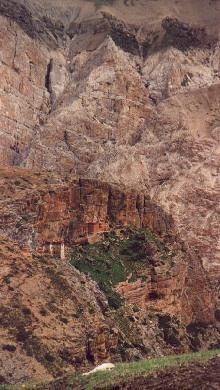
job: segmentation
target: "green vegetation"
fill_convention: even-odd
[[[138,239],[133,237],[131,238],[126,234],[123,240],[113,234],[111,234],[102,242],[90,245],[89,244],[78,248],[73,254],[71,262],[77,269],[86,274],[90,275],[92,279],[96,281],[100,288],[105,294],[111,307],[118,308],[121,304],[121,297],[114,291],[114,287],[119,283],[126,280],[130,274],[132,275],[132,279],[136,278],[138,269],[144,265],[138,261],[139,259],[137,254],[141,249],[141,243]]]
[[[166,253],[166,248],[164,244],[155,236],[147,229],[138,229],[134,232],[130,233],[126,240],[122,241],[120,253],[129,256],[132,261],[142,261],[146,260],[150,261],[152,257],[158,250],[163,253]]]
[[[110,371],[97,372],[86,377],[80,376],[74,378],[69,380],[69,383],[74,387],[70,387],[70,389],[77,388],[87,390],[92,390],[96,388],[104,389],[117,383],[120,383],[120,380],[142,376],[145,376],[151,372],[158,370],[166,366],[177,366],[180,364],[187,364],[193,361],[204,361],[204,362],[210,358],[219,354],[220,350],[212,350],[210,351],[206,351],[176,356],[170,356],[135,362],[127,363],[122,363],[116,364],[116,368]]]
[[[118,283],[125,280],[129,274],[129,272],[124,266],[121,261],[121,259],[114,256],[114,249],[109,250],[107,246],[107,240],[106,242],[90,245],[86,245],[82,247],[78,248],[78,250],[74,252],[72,257],[71,264],[75,266],[79,270],[84,273],[90,275],[92,279],[96,281],[100,288],[105,294],[108,300],[110,306],[114,308],[118,308],[121,303],[121,299],[119,295],[114,290],[114,286]]]
[[[88,376],[67,377],[56,380],[56,386],[61,382],[61,388],[64,388],[64,382],[65,384],[65,389],[74,390],[72,389],[87,390],[93,390],[97,388],[104,390],[110,386],[118,385],[123,381],[146,376],[150,373],[157,371],[159,376],[159,370],[165,367],[176,367],[180,365],[186,365],[193,361],[205,363],[207,360],[220,354],[220,350],[210,350],[201,352],[157,358],[135,362],[125,363],[119,363],[115,365],[115,368],[110,371],[102,371],[91,374]],[[0,385],[0,390],[21,390],[24,388],[27,390],[31,390],[37,387],[37,389],[43,389],[47,387],[47,383],[37,384],[13,385]],[[48,384],[48,388],[52,389],[53,383]]]
[[[76,248],[72,255],[71,264],[76,267],[79,271],[90,275],[92,279],[96,281],[100,288],[105,294],[108,300],[110,306],[116,309],[120,307],[122,300],[119,295],[115,292],[114,288],[117,284],[126,280],[129,278],[129,282],[133,282],[139,278],[146,280],[152,268],[155,264],[155,260],[159,264],[167,264],[169,269],[171,262],[174,255],[166,246],[147,229],[139,229],[128,227],[123,232],[120,237],[116,236],[114,232],[107,235],[104,241],[94,244],[89,244],[82,246]]]
[[[76,248],[72,255],[71,264],[80,271],[90,276],[104,293],[108,301],[110,307],[114,309],[115,323],[120,331],[120,335],[117,350],[111,353],[119,354],[123,361],[127,359],[131,349],[137,349],[140,353],[139,358],[148,355],[149,351],[143,344],[141,334],[137,331],[134,317],[139,308],[134,309],[133,305],[127,303],[115,290],[116,286],[121,282],[128,281],[129,284],[140,278],[143,282],[151,278],[152,272],[155,266],[162,266],[165,273],[170,271],[175,257],[178,255],[154,235],[147,229],[138,229],[130,226],[122,229],[119,236],[112,232],[106,235],[105,239],[99,243],[82,245]],[[166,323],[164,336],[167,343],[175,347],[180,345],[178,338],[178,330],[180,325],[175,323],[174,319],[168,316]],[[154,319],[157,324],[159,320],[159,328],[163,329],[163,318],[155,314]],[[155,292],[148,298],[154,300],[161,299],[161,296]]]

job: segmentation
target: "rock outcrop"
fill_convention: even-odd
[[[53,172],[39,171],[31,171],[15,168],[6,168],[1,169],[0,176],[2,191],[0,198],[1,207],[0,224],[1,233],[14,241],[28,245],[30,250],[35,250],[38,245],[46,241],[58,241],[63,240],[68,245],[73,245],[85,241],[87,237],[87,224],[94,221],[101,221],[108,216],[113,227],[117,225],[125,226],[150,227],[156,234],[161,235],[172,228],[172,217],[165,213],[157,206],[151,202],[150,198],[146,194],[135,191],[130,192],[125,188],[91,179],[73,179],[63,178]]]
[[[159,310],[166,310],[171,313],[179,315],[186,324],[193,321],[210,322],[214,321],[214,315],[216,308],[215,300],[208,276],[205,274],[199,255],[188,247],[175,232],[175,225],[172,217],[150,201],[147,195],[127,191],[111,185],[90,179],[61,180],[54,172],[48,178],[48,173],[30,172],[23,169],[5,169],[1,170],[1,184],[3,191],[0,201],[1,209],[0,228],[1,233],[14,242],[24,246],[29,251],[35,253],[38,247],[47,242],[64,242],[67,248],[87,241],[87,223],[96,220],[100,221],[108,215],[113,230],[118,226],[135,226],[149,229],[163,241],[167,241],[171,246],[170,251],[179,250],[182,254],[170,263],[158,264],[156,260],[154,268],[147,277],[147,282],[143,283],[141,279],[133,283],[124,283],[117,289],[121,294],[133,303],[145,309],[152,305],[152,301],[156,301],[155,308]]]
[[[203,324],[205,328],[204,334],[209,334],[209,345],[216,345],[217,329],[210,329],[210,324],[216,321],[215,316],[217,312],[216,300],[208,278],[197,255],[193,255],[175,234],[172,218],[151,202],[147,195],[120,189],[116,186],[89,179],[62,180],[59,175],[51,172],[28,171],[23,169],[6,167],[1,169],[0,225],[1,239],[1,305],[2,345],[0,356],[2,361],[1,380],[5,383],[45,379],[60,375],[66,370],[81,371],[90,364],[112,360],[138,358],[165,353],[182,352],[187,350],[190,346],[185,326],[191,326],[195,323]],[[119,223],[121,228],[132,225],[150,228],[159,247],[166,245],[164,254],[160,255],[154,244],[147,242],[141,249],[139,240],[137,254],[144,252],[147,262],[141,273],[137,275],[135,281],[125,279],[116,286],[116,291],[129,303],[117,311],[111,310],[105,297],[94,282],[64,261],[37,252],[37,247],[46,241],[63,240],[69,250],[77,249],[76,243],[86,243],[86,223],[95,218],[100,219],[108,213],[113,230]],[[79,248],[82,263],[84,252]],[[203,345],[202,338],[196,348]],[[92,265],[93,259],[88,256],[88,260]],[[153,315],[154,321],[150,320],[149,315]]]

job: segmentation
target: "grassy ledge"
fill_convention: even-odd
[[[141,376],[145,376],[152,372],[164,367],[177,366],[181,364],[187,364],[194,361],[200,361],[204,362],[211,358],[220,354],[220,350],[208,350],[210,351],[205,351],[194,353],[157,358],[135,362],[125,363],[117,363],[115,369],[109,371],[97,372],[88,376],[78,376],[68,380],[69,385],[68,389],[93,390],[97,388],[104,390],[110,386],[113,386],[116,381],[119,382],[125,378],[133,378]]]
[[[213,357],[220,356],[220,349],[216,350],[211,350],[187,354],[163,357],[127,363],[120,363],[116,364],[114,369],[110,371],[101,371],[85,376],[80,375],[75,377],[67,376],[62,377],[50,382],[47,382],[35,384],[22,384],[13,386],[7,385],[0,385],[0,390],[20,390],[24,389],[29,390],[50,390],[55,389],[76,390],[93,390],[100,389],[104,390],[110,388],[124,380],[133,379],[140,377],[144,377],[153,372],[158,371],[158,375],[160,369],[168,367],[177,367],[181,365],[187,365],[192,362],[197,362],[204,363]]]

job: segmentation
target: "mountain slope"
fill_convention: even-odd
[[[88,281],[74,270],[68,280],[68,266],[47,258],[40,266],[40,273],[36,273],[36,250],[42,243],[63,240],[71,252],[73,245],[83,243],[86,238],[86,223],[111,215],[113,225],[132,225],[148,229],[162,242],[169,237],[168,244],[181,253],[181,260],[169,269],[160,266],[150,276],[150,280],[121,280],[116,290],[132,304],[137,301],[145,309],[149,307],[151,296],[154,308],[179,316],[194,334],[199,328],[219,321],[219,308],[217,303],[220,275],[219,199],[220,181],[219,145],[220,137],[219,114],[220,64],[219,27],[220,1],[208,0],[166,0],[91,1],[81,0],[48,1],[2,0],[0,6],[0,160],[2,166],[0,178],[1,229],[4,267],[3,274],[3,298],[9,290],[6,308],[6,330],[13,314],[10,309],[14,299],[14,286],[7,283],[10,278],[17,281],[27,273],[29,260],[33,279],[42,278],[48,287],[55,279],[45,278],[45,268],[50,273],[63,271],[71,286],[77,284],[76,295],[84,289],[79,280]],[[47,352],[45,338],[40,347],[41,361],[32,361],[26,372],[16,373],[16,380],[34,375],[58,375],[60,361],[67,361],[66,369],[72,365],[66,356],[58,357],[57,346],[58,342],[51,326],[35,313],[25,320],[22,300],[28,301],[28,277],[24,276],[24,290],[18,288],[19,307],[15,307],[15,320],[21,316],[24,333],[38,338],[36,327],[39,321],[45,330],[49,325],[49,346],[56,356],[54,363],[44,357]],[[94,284],[89,280],[85,295],[93,297],[98,329],[103,320],[108,329],[103,339],[107,344],[111,325],[97,302]],[[80,365],[87,364],[89,359],[86,351],[89,334],[85,337],[84,319],[76,321],[80,331],[79,337],[83,340],[76,355],[84,355]],[[2,350],[5,359],[14,352],[9,347],[16,336],[12,327]],[[15,243],[29,247],[30,254],[25,256],[18,248],[13,255]],[[67,324],[61,325],[58,317],[56,324],[65,339]],[[24,364],[33,352],[25,343]],[[6,365],[3,377],[10,381],[11,369]],[[165,293],[165,298],[161,300],[152,287],[154,282],[158,291]],[[55,288],[51,293],[51,300],[61,298]],[[105,352],[96,358],[101,361],[110,356]],[[16,260],[19,264],[17,277],[13,272]],[[72,303],[67,301],[66,313],[73,309]],[[92,327],[93,314],[89,314],[88,327]],[[58,311],[63,312],[61,299],[58,304]],[[177,288],[173,300],[173,286]],[[28,302],[30,308],[33,296]]]
[[[203,253],[203,264],[218,280],[219,272],[219,235],[218,230],[219,156],[219,60],[220,56],[217,25],[219,12],[219,1],[183,2],[140,1],[126,2],[118,1],[97,10],[92,2],[79,1],[73,6],[71,2],[21,3],[16,9],[5,0],[1,6],[2,15],[1,32],[2,46],[1,121],[2,127],[1,162],[11,165],[21,165],[30,168],[44,168],[58,171],[63,174],[77,174],[148,190],[153,200],[173,214],[177,229],[188,244]],[[157,22],[154,28],[148,23],[150,18],[155,18]]]
[[[1,316],[0,379],[3,384],[35,381],[57,377],[68,371],[81,372],[91,365],[110,360],[116,361],[137,359],[218,346],[219,328],[217,321],[219,313],[214,291],[197,255],[189,250],[176,234],[172,218],[150,201],[149,196],[127,191],[96,180],[82,179],[61,179],[59,174],[6,167],[0,169],[0,256],[1,260],[0,283]],[[101,236],[87,235],[87,223],[95,218],[102,220],[108,213],[112,229],[101,242]],[[58,245],[62,241],[65,245],[66,260],[60,260],[58,253],[53,254],[40,250],[47,245]],[[96,242],[92,244],[87,242],[95,238]]]

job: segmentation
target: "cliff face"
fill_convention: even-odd
[[[196,252],[192,253],[190,249],[175,232],[175,227],[172,217],[150,201],[148,196],[134,191],[129,192],[96,180],[84,179],[67,180],[63,181],[52,172],[49,178],[48,173],[30,172],[20,169],[1,169],[1,185],[3,190],[1,198],[1,214],[0,225],[1,233],[14,242],[21,244],[31,252],[36,252],[37,248],[47,242],[57,242],[64,241],[67,251],[74,245],[87,242],[87,223],[97,220],[101,222],[108,214],[113,231],[118,226],[135,226],[150,229],[163,243],[167,241],[171,252],[180,251],[180,257],[175,258],[171,263],[165,264],[156,263],[147,278],[147,283],[142,283],[141,279],[134,283],[126,282],[118,287],[118,292],[133,303],[143,308],[152,306],[151,294],[155,291],[158,297],[153,304],[157,310],[164,310],[180,316],[185,323],[193,321],[209,322],[214,320],[214,314],[216,307],[213,291]]]
[[[160,235],[172,228],[172,217],[165,213],[157,206],[151,202],[149,196],[134,190],[130,192],[125,188],[116,186],[90,179],[63,179],[53,172],[28,171],[23,169],[12,168],[1,168],[1,180],[2,192],[0,196],[1,206],[1,222],[0,229],[9,238],[29,246],[30,250],[35,250],[38,245],[44,242],[64,240],[67,245],[73,245],[85,240],[87,236],[87,224],[94,221],[101,221],[108,215],[112,226],[121,225],[133,225],[139,227],[148,227]]]
[[[151,270],[132,281],[128,278],[119,282],[115,288],[117,292],[142,310],[155,310],[177,315],[188,327],[193,323],[211,323],[220,318],[216,300],[216,286],[219,280],[219,195],[220,191],[219,140],[219,63],[220,59],[219,38],[219,1],[205,0],[177,2],[172,0],[167,4],[163,1],[116,1],[97,9],[92,1],[67,1],[15,1],[2,0],[0,6],[0,139],[0,163],[5,166],[0,171],[0,230],[10,249],[15,244],[27,246],[28,253],[18,251],[11,257],[9,248],[4,255],[3,292],[11,291],[6,307],[5,333],[10,320],[9,308],[13,299],[14,284],[18,283],[19,276],[12,275],[17,281],[8,286],[7,281],[16,258],[24,274],[30,261],[34,278],[36,248],[46,242],[64,241],[67,248],[85,242],[87,223],[109,216],[112,226],[125,225],[147,228],[175,253],[175,259],[165,264],[155,261]],[[84,340],[80,348],[70,331],[71,346],[76,343],[75,356],[83,356],[80,367],[91,358],[95,362],[107,359],[109,350],[117,344],[116,335],[111,336],[111,323],[104,317],[96,298],[95,286],[91,284],[86,294],[94,296],[95,328],[98,335],[93,337],[91,352],[86,346],[90,337],[80,321],[76,323],[80,338]],[[40,375],[57,375],[60,360],[51,361],[59,342],[51,328],[41,347],[41,363],[33,362],[33,369]],[[25,331],[24,318],[20,328],[26,334],[43,320],[36,311],[27,323],[29,328]],[[51,267],[55,270],[60,267],[66,276],[59,283],[63,284],[69,270],[53,261],[47,267],[41,263],[39,278]],[[68,300],[66,308],[67,324],[55,323],[59,329],[68,327],[73,306]],[[24,293],[28,311],[32,297],[28,298],[28,285],[25,276],[24,291],[20,289],[17,298]],[[83,285],[86,279],[71,271],[70,289],[81,280]],[[70,358],[62,357],[69,367],[72,357],[66,344]],[[19,301],[19,312],[13,321],[20,317],[23,303]],[[98,331],[101,323],[105,324],[107,331]],[[7,337],[13,341],[15,336],[12,329]],[[33,330],[32,341],[40,335]],[[13,351],[3,348],[5,356]],[[34,354],[25,346],[25,354]],[[50,325],[45,321],[41,329]],[[88,323],[91,328],[92,314]],[[51,282],[45,279],[46,287]],[[51,343],[47,351],[45,345]]]
[[[33,40],[22,31],[14,21],[1,16],[1,30],[0,34],[1,44],[1,127],[4,131],[1,135],[1,164],[18,165],[22,160],[22,156],[28,153],[37,127],[42,122],[44,117],[48,112],[49,95],[45,88],[45,77],[48,61],[46,49],[36,42],[33,45]]]
[[[6,164],[55,170],[64,174],[76,174],[147,190],[153,201],[172,215],[178,232],[184,241],[201,253],[204,267],[217,281],[219,276],[219,234],[218,230],[219,212],[218,208],[219,202],[219,134],[219,25],[218,20],[219,2],[213,1],[175,3],[171,1],[165,6],[163,2],[126,2],[118,1],[97,10],[92,2],[76,1],[73,7],[69,1],[61,3],[40,2],[24,4],[21,0],[15,8],[12,3],[5,0],[1,3],[1,108],[0,117],[2,130],[1,139],[1,161]]]
[[[151,202],[148,196],[120,189],[116,186],[89,179],[62,180],[57,174],[50,172],[29,171],[22,169],[5,167],[1,169],[0,182],[1,186],[0,207],[1,259],[1,302],[2,345],[0,356],[2,361],[1,378],[2,383],[47,379],[59,375],[69,370],[75,371],[82,370],[89,364],[95,364],[111,359],[116,360],[138,358],[165,353],[182,352],[189,349],[190,343],[185,326],[191,326],[195,323],[203,324],[206,329],[203,333],[209,336],[209,345],[217,345],[218,330],[212,330],[209,325],[216,322],[217,307],[215,297],[208,278],[196,253],[191,256],[188,249],[175,234],[172,218]],[[73,251],[77,251],[80,261],[79,270],[87,260],[88,264],[87,269],[93,269],[97,248],[100,248],[101,263],[99,267],[103,268],[105,262],[103,255],[109,248],[108,240],[98,247],[94,246],[94,253],[89,253],[86,245],[81,246],[86,240],[86,225],[88,221],[105,217],[108,212],[113,232],[118,224],[124,229],[131,229],[131,241],[122,240],[121,245],[126,259],[128,253],[125,244],[130,242],[135,258],[129,260],[129,268],[120,260],[119,264],[125,274],[120,283],[118,270],[116,276],[117,282],[114,289],[125,301],[122,308],[111,310],[104,295],[90,277],[84,275],[64,261],[37,252],[37,248],[44,243],[63,240],[69,252],[68,259]],[[150,228],[149,239],[140,246],[142,241],[137,237],[134,244],[135,230],[133,226]],[[111,263],[119,255],[113,251],[106,264],[108,270]],[[136,271],[136,259],[140,254],[144,255],[141,261]],[[135,280],[131,281],[133,272],[128,274],[130,267],[134,268]],[[118,248],[117,240],[113,239],[113,250]],[[202,346],[203,341],[198,341],[198,345]]]

